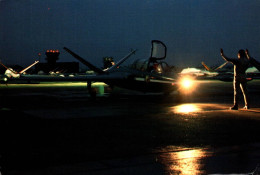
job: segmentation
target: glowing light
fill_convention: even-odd
[[[157,71],[158,73],[162,73],[162,69],[158,66]]]
[[[183,88],[187,89],[191,87],[192,87],[193,83],[192,79],[185,77],[187,78],[185,78],[181,80],[181,84]]]
[[[197,85],[195,83],[194,78],[189,76],[184,76],[186,77],[182,77],[178,82],[179,86],[179,91],[184,94],[189,94],[193,92],[195,89],[196,91],[196,87]]]
[[[187,88],[191,87],[192,83],[189,79],[185,79],[184,81],[183,79],[183,85],[186,89]]]
[[[201,110],[197,105],[193,104],[181,104],[183,105],[175,106],[174,108],[174,112],[181,113],[189,113],[201,111]]]

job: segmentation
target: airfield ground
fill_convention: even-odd
[[[63,174],[92,174],[96,175],[103,174],[185,174],[248,173],[253,171],[260,162],[260,81],[252,80],[248,85],[251,101],[251,109],[247,111],[243,110],[233,111],[227,110],[232,104],[233,96],[232,82],[208,81],[197,82],[196,90],[189,94],[172,94],[168,96],[151,94],[143,94],[132,92],[116,90],[111,93],[98,96],[94,102],[89,97],[85,83],[62,83],[18,85],[0,85],[0,129],[1,135],[0,165],[2,174],[21,175],[33,175],[46,174],[50,175]],[[240,108],[244,107],[241,98]]]

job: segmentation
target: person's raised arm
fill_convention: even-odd
[[[252,57],[250,55],[248,49],[246,49],[245,52],[248,59],[251,64],[252,65],[258,69],[260,72],[260,63]]]
[[[253,59],[250,55],[248,49],[246,49],[245,52],[248,59],[249,60]]]
[[[220,49],[220,53],[223,59],[229,62],[233,63],[237,60],[235,59],[229,58],[224,55],[224,52],[222,48]]]

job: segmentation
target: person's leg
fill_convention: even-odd
[[[233,110],[237,110],[238,108],[238,91],[240,82],[235,79],[234,79],[233,83],[234,93],[234,105],[229,109]]]
[[[247,82],[246,81],[242,81],[240,84],[240,87],[244,97],[245,107],[243,108],[248,109],[249,109],[249,100],[247,88]]]

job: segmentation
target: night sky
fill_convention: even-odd
[[[138,49],[138,52],[127,61],[130,63],[137,59],[144,59],[149,58],[151,45],[150,41],[154,39],[163,41],[167,45],[168,49],[166,61],[172,65],[189,67],[200,65],[200,61],[204,61],[210,65],[212,65],[224,62],[220,56],[219,48],[223,48],[226,55],[232,57],[236,57],[239,49],[244,48],[248,48],[252,56],[260,60],[260,0],[214,0],[0,0],[0,58],[3,63],[8,64],[19,64],[25,66],[39,59],[37,54],[42,52],[41,62],[45,62],[45,57],[44,52],[48,49],[59,49],[61,53],[59,61],[74,61],[76,60],[62,49],[65,46],[69,48],[98,66],[102,66],[102,58],[106,56],[113,56],[115,61],[118,60],[127,54],[131,48]]]

